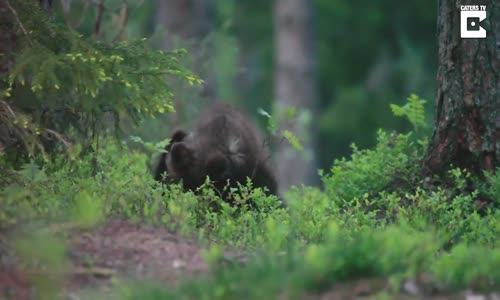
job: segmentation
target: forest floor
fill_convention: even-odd
[[[68,260],[70,264],[66,275],[65,293],[71,298],[82,291],[110,286],[118,279],[152,279],[174,285],[180,278],[185,279],[208,271],[208,267],[201,255],[201,249],[194,243],[180,238],[167,230],[144,224],[136,224],[118,219],[114,219],[92,229],[85,230],[75,229],[66,234],[68,242]],[[34,272],[44,275],[44,271],[35,271],[20,267],[19,260],[11,247],[0,240],[0,273],[0,299],[31,299],[32,283],[30,279]]]
[[[88,230],[74,229],[65,234],[68,241],[67,257],[70,264],[63,276],[64,280],[63,299],[93,299],[92,295],[97,289],[101,294],[111,290],[115,282],[131,279],[150,280],[174,287],[179,281],[209,273],[209,267],[202,256],[200,247],[193,242],[183,239],[166,229],[144,224],[137,224],[118,219],[114,219]],[[421,295],[421,286],[409,281],[400,293],[386,293],[387,297],[380,298],[388,289],[388,282],[383,279],[361,279],[336,285],[329,290],[319,294],[305,295],[302,299],[410,299],[435,299],[500,300],[500,294],[480,295],[467,291],[450,294],[436,294],[425,292],[426,296]],[[22,267],[14,250],[0,231],[0,299],[37,299],[33,289],[33,279],[35,275],[50,276],[50,270],[35,270],[31,268]],[[284,293],[279,299],[292,298]],[[115,298],[110,295],[107,299]]]

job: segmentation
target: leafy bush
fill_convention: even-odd
[[[426,102],[426,100],[420,99],[417,95],[413,94],[407,98],[407,103],[402,107],[395,104],[390,105],[392,111],[395,116],[406,117],[413,126],[414,132],[418,133],[422,127],[422,129],[427,127],[427,123],[425,121],[425,116],[424,105]]]
[[[161,199],[160,193],[143,187],[153,186],[154,182],[145,165],[147,156],[138,152],[133,152],[125,154],[126,150],[113,141],[102,141],[102,147],[97,155],[89,153],[83,156],[76,152],[72,158],[61,156],[51,162],[47,162],[41,167],[34,162],[25,165],[19,170],[11,169],[0,193],[0,206],[7,208],[8,216],[0,222],[17,222],[34,218],[48,218],[53,220],[68,216],[68,212],[81,205],[85,206],[86,198],[90,198],[93,206],[102,203],[96,211],[104,215],[117,214],[123,214],[131,217],[140,215],[145,207],[157,199]],[[78,152],[81,147],[75,147],[73,151]],[[97,160],[97,167],[92,162]]]
[[[378,132],[378,142],[375,149],[368,149],[360,150],[354,145],[352,145],[353,153],[350,160],[344,159],[336,160],[331,168],[330,173],[323,176],[323,181],[325,188],[325,193],[334,201],[347,204],[348,205],[357,199],[361,199],[366,193],[375,193],[384,189],[397,177],[402,180],[409,181],[409,165],[417,161],[418,157],[413,155],[409,138],[412,134],[388,134],[380,129]]]

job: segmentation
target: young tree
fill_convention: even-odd
[[[293,132],[303,145],[304,151],[298,152],[293,149],[289,143],[281,143],[276,154],[277,172],[280,189],[287,189],[290,185],[305,184],[315,184],[317,179],[316,162],[314,153],[315,137],[314,122],[313,118],[316,105],[316,92],[315,57],[313,44],[312,29],[313,10],[311,1],[306,0],[276,0],[274,9],[275,51],[275,98],[279,115],[283,115],[290,107],[295,107],[298,112],[295,122],[286,123],[282,121],[281,128]]]
[[[500,114],[498,113],[500,101],[500,52],[498,36],[500,35],[500,6],[496,0],[470,1],[465,0],[457,2],[450,0],[439,0],[438,31],[439,52],[438,85],[436,100],[435,126],[425,161],[425,167],[431,173],[439,173],[446,169],[452,164],[457,167],[466,168],[477,174],[484,170],[494,171],[500,159]],[[487,30],[487,37],[483,39],[462,39],[460,35],[460,5],[477,5],[481,4],[487,6],[488,17],[485,26]]]
[[[47,14],[46,10],[50,10],[51,0],[28,0],[24,1],[0,0],[0,87],[0,155],[6,154],[10,160],[21,163],[29,157],[41,156],[47,160],[50,154],[63,150],[74,141],[82,144],[84,149],[91,151],[99,148],[99,136],[109,133],[120,134],[120,120],[125,117],[137,122],[144,118],[171,111],[173,95],[167,78],[179,78],[194,84],[200,81],[178,62],[185,51],[150,51],[145,45],[143,40],[123,42],[99,42],[56,24]],[[104,118],[113,115],[114,125],[108,129]]]

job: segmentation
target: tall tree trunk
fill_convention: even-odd
[[[457,167],[465,168],[477,174],[484,170],[493,171],[498,165],[500,158],[500,115],[498,111],[500,103],[500,5],[497,0],[468,1],[440,0],[438,21],[439,63],[437,79],[438,85],[436,101],[436,119],[434,131],[425,161],[425,166],[429,173],[438,173],[444,171],[452,164]],[[487,5],[488,18],[487,39],[460,39],[460,5]]]
[[[283,142],[279,146],[276,156],[278,180],[281,192],[287,189],[292,185],[307,184],[316,184],[318,180],[315,153],[316,132],[313,127],[317,96],[316,91],[315,57],[312,32],[312,17],[313,10],[311,0],[276,0],[274,9],[275,51],[275,96],[278,111],[281,116],[290,106],[296,107],[299,117],[292,123],[282,122],[281,129],[288,129],[296,135],[304,147],[304,151],[300,152],[293,149],[289,143]]]

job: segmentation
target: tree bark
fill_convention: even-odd
[[[311,1],[307,0],[276,0],[274,9],[275,51],[275,97],[278,111],[280,115],[290,106],[296,107],[300,118],[290,123],[285,122],[280,125],[281,129],[288,129],[296,135],[305,149],[300,152],[294,150],[289,143],[284,142],[279,145],[276,155],[278,181],[281,193],[292,185],[306,184],[310,185],[318,183],[318,179],[315,155],[315,149],[316,135],[313,127],[317,96],[316,91],[315,54],[314,52],[312,28],[313,10]],[[302,118],[300,114],[307,117]]]
[[[498,112],[500,101],[500,4],[495,0],[469,1],[439,0],[438,24],[439,64],[437,77],[438,83],[434,131],[424,163],[426,171],[430,173],[441,173],[451,166],[465,168],[476,174],[481,174],[483,170],[492,171],[498,166],[500,154],[500,116]],[[461,39],[460,34],[460,5],[487,5],[487,21],[486,25],[487,35],[486,39]]]

